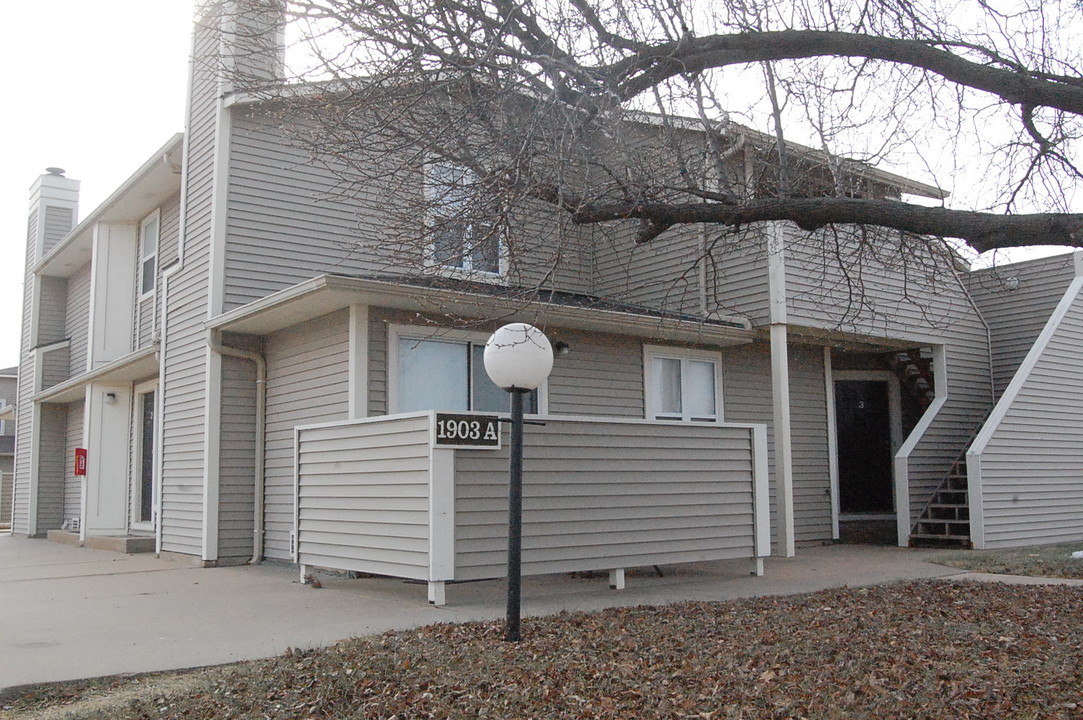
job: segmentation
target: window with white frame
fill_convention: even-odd
[[[140,251],[141,255],[140,272],[140,296],[145,296],[155,290],[157,263],[157,258],[160,230],[160,214],[157,210],[142,221],[140,228]]]
[[[434,265],[474,273],[497,275],[501,273],[502,235],[499,227],[486,212],[488,208],[476,197],[478,181],[477,175],[465,167],[443,162],[434,162],[426,165],[426,191],[430,209],[429,221],[432,240],[428,250],[429,261]]]
[[[722,422],[721,364],[719,355],[713,352],[679,348],[644,346],[644,375],[647,418],[656,420]]]
[[[485,370],[483,359],[485,338],[479,335],[475,338],[459,333],[435,336],[405,329],[399,330],[392,328],[390,348],[395,383],[393,412],[409,412],[418,410],[508,412],[510,408],[510,394],[492,383]],[[524,413],[537,413],[539,405],[538,392],[534,390],[524,398]]]

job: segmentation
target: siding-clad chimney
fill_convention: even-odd
[[[36,179],[30,189],[30,216],[28,228],[28,249],[32,263],[36,263],[74,227],[77,220],[80,181],[64,177],[64,169],[50,167],[45,174]]]
[[[36,391],[35,380],[37,376],[35,347],[39,342],[39,322],[42,310],[42,279],[30,270],[75,227],[78,217],[79,181],[65,177],[63,169],[51,167],[31,185],[30,191],[20,359],[18,387],[16,451],[12,525],[16,534],[33,535],[52,526],[54,518],[43,507],[49,505],[40,495],[47,495],[39,486],[33,451],[42,428],[43,418],[35,417],[35,405],[31,400]]]

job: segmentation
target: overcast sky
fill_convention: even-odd
[[[0,114],[5,150],[0,168],[0,224],[4,240],[0,245],[0,350],[0,368],[18,364],[28,190],[34,179],[50,166],[65,168],[67,177],[82,181],[80,219],[85,217],[175,132],[183,130],[187,67],[194,0],[41,0],[37,2],[11,2],[5,9],[5,33],[0,42],[0,66],[8,69],[5,111]]]
[[[80,220],[85,217],[173,134],[183,130],[187,68],[194,1],[190,0],[41,0],[8,3],[4,11],[4,30],[0,45],[0,67],[6,68],[4,112],[0,113],[4,150],[0,170],[0,225],[3,235],[0,252],[0,368],[18,364],[29,186],[49,165],[65,168],[67,177],[81,180]]]

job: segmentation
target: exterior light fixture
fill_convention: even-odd
[[[487,341],[484,352],[484,366],[489,377],[497,386],[511,393],[511,421],[507,583],[507,602],[505,640],[511,642],[520,641],[521,594],[522,498],[523,412],[523,396],[543,384],[553,368],[553,349],[545,335],[534,326],[524,323],[512,323],[499,328]]]
[[[106,392],[104,398],[105,404],[115,404],[117,397],[115,392]]]
[[[558,354],[562,355],[566,355],[570,353],[570,347],[568,343],[564,341],[556,341],[553,345],[553,350]]]

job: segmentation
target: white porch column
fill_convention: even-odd
[[[783,228],[779,225],[772,225],[767,245],[770,304],[770,336],[772,379],[772,400],[775,454],[776,498],[779,554],[785,557],[791,557],[795,555],[793,493],[793,481],[788,356],[785,245]]]
[[[348,394],[348,418],[353,419],[368,417],[368,379],[369,307],[365,305],[351,305],[349,323]]]

